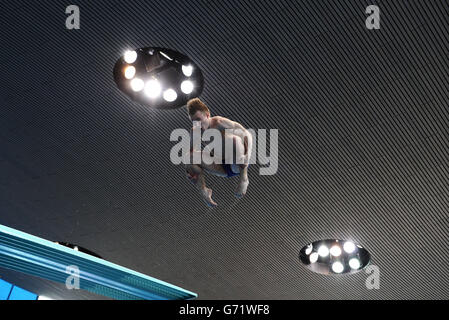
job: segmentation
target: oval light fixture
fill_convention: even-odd
[[[185,106],[190,99],[199,97],[202,92],[204,84],[204,80],[203,75],[198,65],[185,55],[176,51],[167,48],[153,47],[145,47],[128,51],[117,60],[113,70],[114,80],[119,89],[134,101],[158,109],[170,109],[179,108]]]
[[[299,258],[303,265],[312,271],[318,273],[329,275],[350,274],[358,272],[363,269],[369,264],[371,257],[368,251],[361,246],[356,244],[351,241],[328,239],[313,242],[304,246],[300,251]]]

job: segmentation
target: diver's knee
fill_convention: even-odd
[[[235,173],[240,173],[241,171],[241,170],[240,166],[236,164],[232,164],[231,166],[231,170]]]
[[[186,167],[186,174],[187,178],[192,184],[196,185],[200,176],[200,175],[202,172],[202,168],[197,165],[189,164],[187,164]]]
[[[189,173],[194,174],[198,174],[202,172],[202,169],[200,165],[194,164],[187,164],[185,165],[186,169],[186,172]]]

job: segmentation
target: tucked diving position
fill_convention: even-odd
[[[236,122],[220,116],[211,117],[209,109],[198,97],[187,102],[188,115],[194,126],[192,130],[195,130],[195,125],[200,125],[202,133],[210,129],[217,129],[221,134],[223,149],[215,150],[211,156],[214,160],[212,164],[207,164],[202,159],[200,164],[186,164],[186,168],[187,178],[196,186],[207,205],[211,207],[216,207],[217,203],[212,199],[212,190],[206,186],[205,177],[206,172],[213,175],[223,177],[230,177],[239,176],[239,181],[235,193],[236,198],[241,198],[246,194],[249,182],[248,175],[248,168],[252,147],[252,134],[240,124]],[[202,153],[202,150],[198,150],[191,146],[189,155],[191,160],[194,153]]]

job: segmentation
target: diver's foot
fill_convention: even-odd
[[[201,191],[203,198],[203,199],[208,206],[212,208],[214,208],[218,206],[218,205],[214,200],[213,202],[211,195],[212,197],[212,191],[210,188],[206,188]]]
[[[246,194],[248,185],[249,185],[249,179],[241,179],[239,183],[236,190],[235,195],[237,198],[241,198]]]

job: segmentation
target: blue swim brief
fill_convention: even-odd
[[[232,164],[222,164],[223,168],[226,172],[228,178],[231,177],[235,176],[239,176],[240,175],[240,171],[239,173],[236,173],[232,171]],[[251,165],[248,165],[248,169],[249,167]]]

